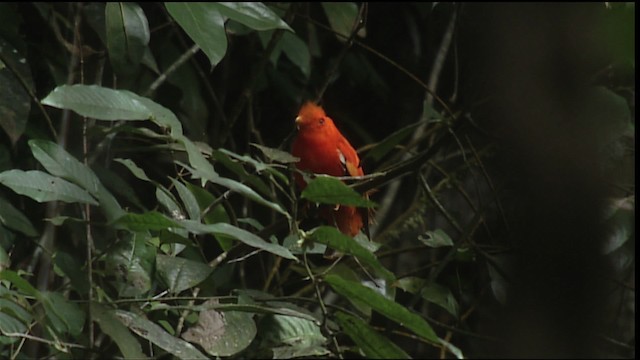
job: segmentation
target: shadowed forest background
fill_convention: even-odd
[[[532,4],[396,3],[324,3],[0,3],[0,358],[146,358],[163,359],[336,357],[340,358],[635,357],[635,3]],[[289,154],[298,109],[308,99],[320,104],[359,153],[366,177],[347,179],[317,176],[302,193],[293,182],[296,159]],[[314,216],[316,204],[367,206],[365,192],[375,204],[368,229],[352,239]],[[322,256],[328,246],[345,255],[334,260]]]

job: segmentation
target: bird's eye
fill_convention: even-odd
[[[320,125],[324,124],[325,120],[324,118],[320,118],[319,120],[319,124],[322,124]]]

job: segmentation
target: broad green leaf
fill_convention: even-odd
[[[24,86],[25,83],[32,91],[33,82],[29,65],[24,55],[0,37],[0,87],[3,91],[0,91],[0,125],[14,146],[25,130],[31,106],[31,98]]]
[[[146,51],[150,38],[150,32],[147,19],[142,9],[137,4],[128,2],[120,2],[116,3],[108,2],[105,8],[106,37],[108,52],[111,62],[116,71],[123,75],[130,74],[136,71]]]
[[[370,266],[379,272],[386,280],[391,281],[395,279],[394,274],[382,266],[371,252],[357,243],[354,239],[346,235],[342,234],[339,230],[334,227],[328,226],[321,226],[312,230],[308,234],[310,240],[326,245],[343,253],[354,256],[364,263]]]
[[[0,280],[6,280],[14,286],[24,294],[30,296],[35,297],[39,296],[39,291],[34,288],[28,281],[24,279],[17,273],[11,270],[2,270],[0,273]]]
[[[202,222],[206,224],[223,223],[229,223],[230,219],[223,205],[219,204],[211,208],[210,208],[216,199],[213,195],[206,190],[190,183],[185,184],[194,195],[200,207],[201,211],[207,211],[204,215]],[[214,236],[223,250],[224,251],[230,250],[233,244],[233,238],[220,234],[214,234]]]
[[[26,171],[18,170],[11,170],[0,173],[0,183],[8,187],[18,194],[24,195],[38,202],[57,201],[55,200],[71,203],[77,202],[98,205],[97,201],[86,191],[75,185],[65,180],[37,170]]]
[[[290,250],[294,254],[300,255],[305,253],[310,254],[321,254],[325,253],[326,249],[326,245],[319,242],[313,241],[304,241],[304,239],[301,239],[298,234],[289,234],[283,241],[283,246]]]
[[[1,224],[11,229],[16,230],[20,232],[29,237],[33,237],[38,235],[38,233],[31,222],[24,214],[14,207],[11,203],[0,197],[0,224]]]
[[[323,346],[327,339],[323,336],[319,326],[315,321],[297,317],[281,315],[272,315],[264,318],[260,324],[261,333],[263,334],[261,347],[266,348],[270,348],[273,352],[273,358],[280,359],[319,356],[326,355],[330,352]]]
[[[339,34],[343,35],[343,37],[337,36],[337,40],[344,42],[350,36],[355,24],[355,22],[358,16],[358,6],[352,2],[321,2],[322,6],[328,19],[332,29]]]
[[[403,290],[414,294],[419,293],[422,297],[424,299],[441,307],[457,318],[459,309],[457,301],[449,289],[435,283],[426,281],[426,280],[416,277],[405,277],[397,281],[395,285]]]
[[[183,220],[178,223],[191,232],[197,234],[209,233],[214,234],[220,234],[228,236],[240,241],[250,246],[267,251],[284,258],[297,261],[297,259],[289,250],[282,246],[268,242],[249,232],[229,224],[222,223],[212,224],[204,224],[189,220]]]
[[[34,156],[50,174],[66,179],[82,187],[94,196],[97,196],[100,181],[91,169],[79,161],[59,145],[47,140],[29,140],[28,143]]]
[[[99,325],[102,332],[111,338],[115,342],[124,358],[129,359],[148,359],[142,351],[140,343],[122,323],[118,319],[115,315],[115,310],[110,309],[98,303],[94,302],[91,307],[91,312],[93,320]]]
[[[215,171],[212,164],[207,160],[195,144],[190,140],[184,136],[180,136],[177,140],[183,144],[187,153],[191,167],[196,170],[193,175],[199,178],[202,178],[211,181],[215,178],[218,178],[218,175]]]
[[[130,159],[115,158],[114,161],[120,163],[126,167],[135,177],[141,180],[151,182],[149,178],[146,174],[144,170],[139,167]]]
[[[110,222],[124,213],[124,212],[117,201],[113,196],[102,184],[91,168],[80,162],[59,145],[50,141],[44,140],[30,140],[29,145],[35,158],[39,161],[48,172],[54,175],[70,181],[80,186],[86,190],[92,195],[98,199],[101,207]]]
[[[271,161],[285,164],[298,162],[300,159],[292,155],[288,152],[280,150],[281,149],[272,148],[264,146],[254,143],[249,144],[261,150],[264,155]]]
[[[21,305],[15,302],[10,299],[0,297],[0,310],[1,312],[12,316],[19,320],[25,324],[29,324],[33,319],[33,315],[28,311]]]
[[[151,211],[142,214],[128,213],[116,220],[115,224],[120,227],[123,227],[132,231],[162,230],[172,227],[176,227],[177,224],[159,212]]]
[[[156,190],[156,197],[159,203],[167,210],[171,217],[177,219],[181,219],[185,218],[185,214],[175,198],[171,192],[163,186],[158,184]]]
[[[179,293],[187,289],[194,287],[207,278],[213,270],[213,268],[204,263],[177,257],[158,254],[156,258],[156,269],[159,276],[168,286],[171,293]]]
[[[365,358],[380,359],[410,359],[411,357],[393,342],[373,329],[364,321],[354,316],[341,312],[337,312],[335,318],[342,329],[355,343],[363,351]]]
[[[106,272],[116,279],[111,282],[118,292],[121,297],[132,297],[139,296],[150,290],[152,283],[152,274],[155,262],[156,252],[156,247],[146,241],[145,236],[139,233],[129,234],[115,244],[108,252],[106,258]]]
[[[442,229],[438,229],[434,231],[428,231],[423,235],[418,236],[418,239],[426,245],[430,247],[435,248],[447,246],[453,246],[453,241]]]
[[[247,26],[255,30],[286,29],[284,30],[294,31],[283,20],[264,4],[260,2],[219,2],[215,3],[212,3],[215,7],[222,15]]]
[[[60,333],[68,333],[76,338],[82,331],[85,319],[85,314],[76,303],[71,302],[63,297],[61,293],[48,291],[46,292],[41,292],[38,298],[43,303],[47,317]]]
[[[180,359],[199,359],[206,360],[209,358],[203,354],[194,346],[189,343],[178,338],[168,333],[158,325],[148,320],[142,316],[134,313],[122,310],[116,310],[115,313],[116,318],[133,332]]]
[[[27,332],[27,327],[24,323],[12,316],[3,312],[0,312],[0,334],[11,334],[15,335],[19,334],[23,334]],[[11,338],[9,337],[4,339],[13,339],[8,341],[1,338],[0,336],[0,341],[6,341],[6,343],[11,343],[19,340],[19,337],[15,337]]]
[[[301,197],[313,202],[327,204],[337,204],[361,207],[376,207],[375,203],[365,198],[361,195],[338,179],[328,176],[318,176],[312,180],[302,192]]]
[[[190,2],[178,3],[166,2],[165,5],[168,12],[193,41],[202,49],[209,59],[212,68],[216,66],[225,55],[227,48],[227,40],[224,25],[225,19],[218,9],[220,8],[213,3],[206,3]]]
[[[183,183],[173,178],[169,180],[171,180],[175,187],[189,216],[190,220],[200,221],[201,215],[200,208],[197,201],[195,197]]]
[[[280,40],[280,44],[282,51],[293,64],[297,66],[305,77],[305,78],[309,78],[311,71],[311,56],[307,44],[295,34],[287,32],[285,32]]]
[[[196,325],[186,330],[181,336],[185,340],[198,344],[211,355],[217,357],[234,355],[245,349],[253,340],[258,332],[255,323],[252,318],[254,314],[237,311],[226,311],[222,313],[214,309],[210,309],[201,311]],[[209,300],[203,304],[205,306],[218,304],[215,300]]]
[[[351,301],[356,300],[365,303],[382,315],[404,326],[425,339],[434,343],[439,343],[440,340],[431,327],[421,316],[409,310],[403,306],[393,301],[388,299],[374,290],[354,281],[346,280],[339,276],[330,274],[323,278],[336,292]]]
[[[102,87],[95,85],[77,85],[66,85],[58,86],[41,101],[42,104],[62,109],[67,109],[72,110],[80,115],[100,120],[114,121],[123,120],[150,120],[153,114],[151,110],[138,100],[138,96],[126,90],[116,90]]]

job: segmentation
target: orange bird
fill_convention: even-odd
[[[321,107],[311,102],[306,102],[301,108],[295,122],[298,128],[298,133],[292,144],[292,154],[300,159],[296,166],[299,170],[334,176],[360,176],[364,175],[357,152],[336,127],[332,119],[327,116]],[[363,226],[363,218],[361,213],[354,207],[340,205],[335,208],[323,208],[320,214],[328,223],[336,225],[341,232],[352,237],[356,235]],[[294,173],[295,181],[302,190],[306,187],[306,183],[300,174]]]

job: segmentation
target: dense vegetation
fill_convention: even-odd
[[[635,62],[634,3],[488,5],[437,3],[1,3],[0,14],[0,358],[168,358],[342,357],[389,358],[429,357],[634,357],[635,353]],[[292,182],[296,159],[288,152],[298,109],[305,100],[319,101],[359,152],[367,176],[351,180],[317,176],[303,193]],[[314,216],[316,204],[372,206],[373,223],[353,240]],[[334,260],[322,256],[328,246],[344,255]]]

